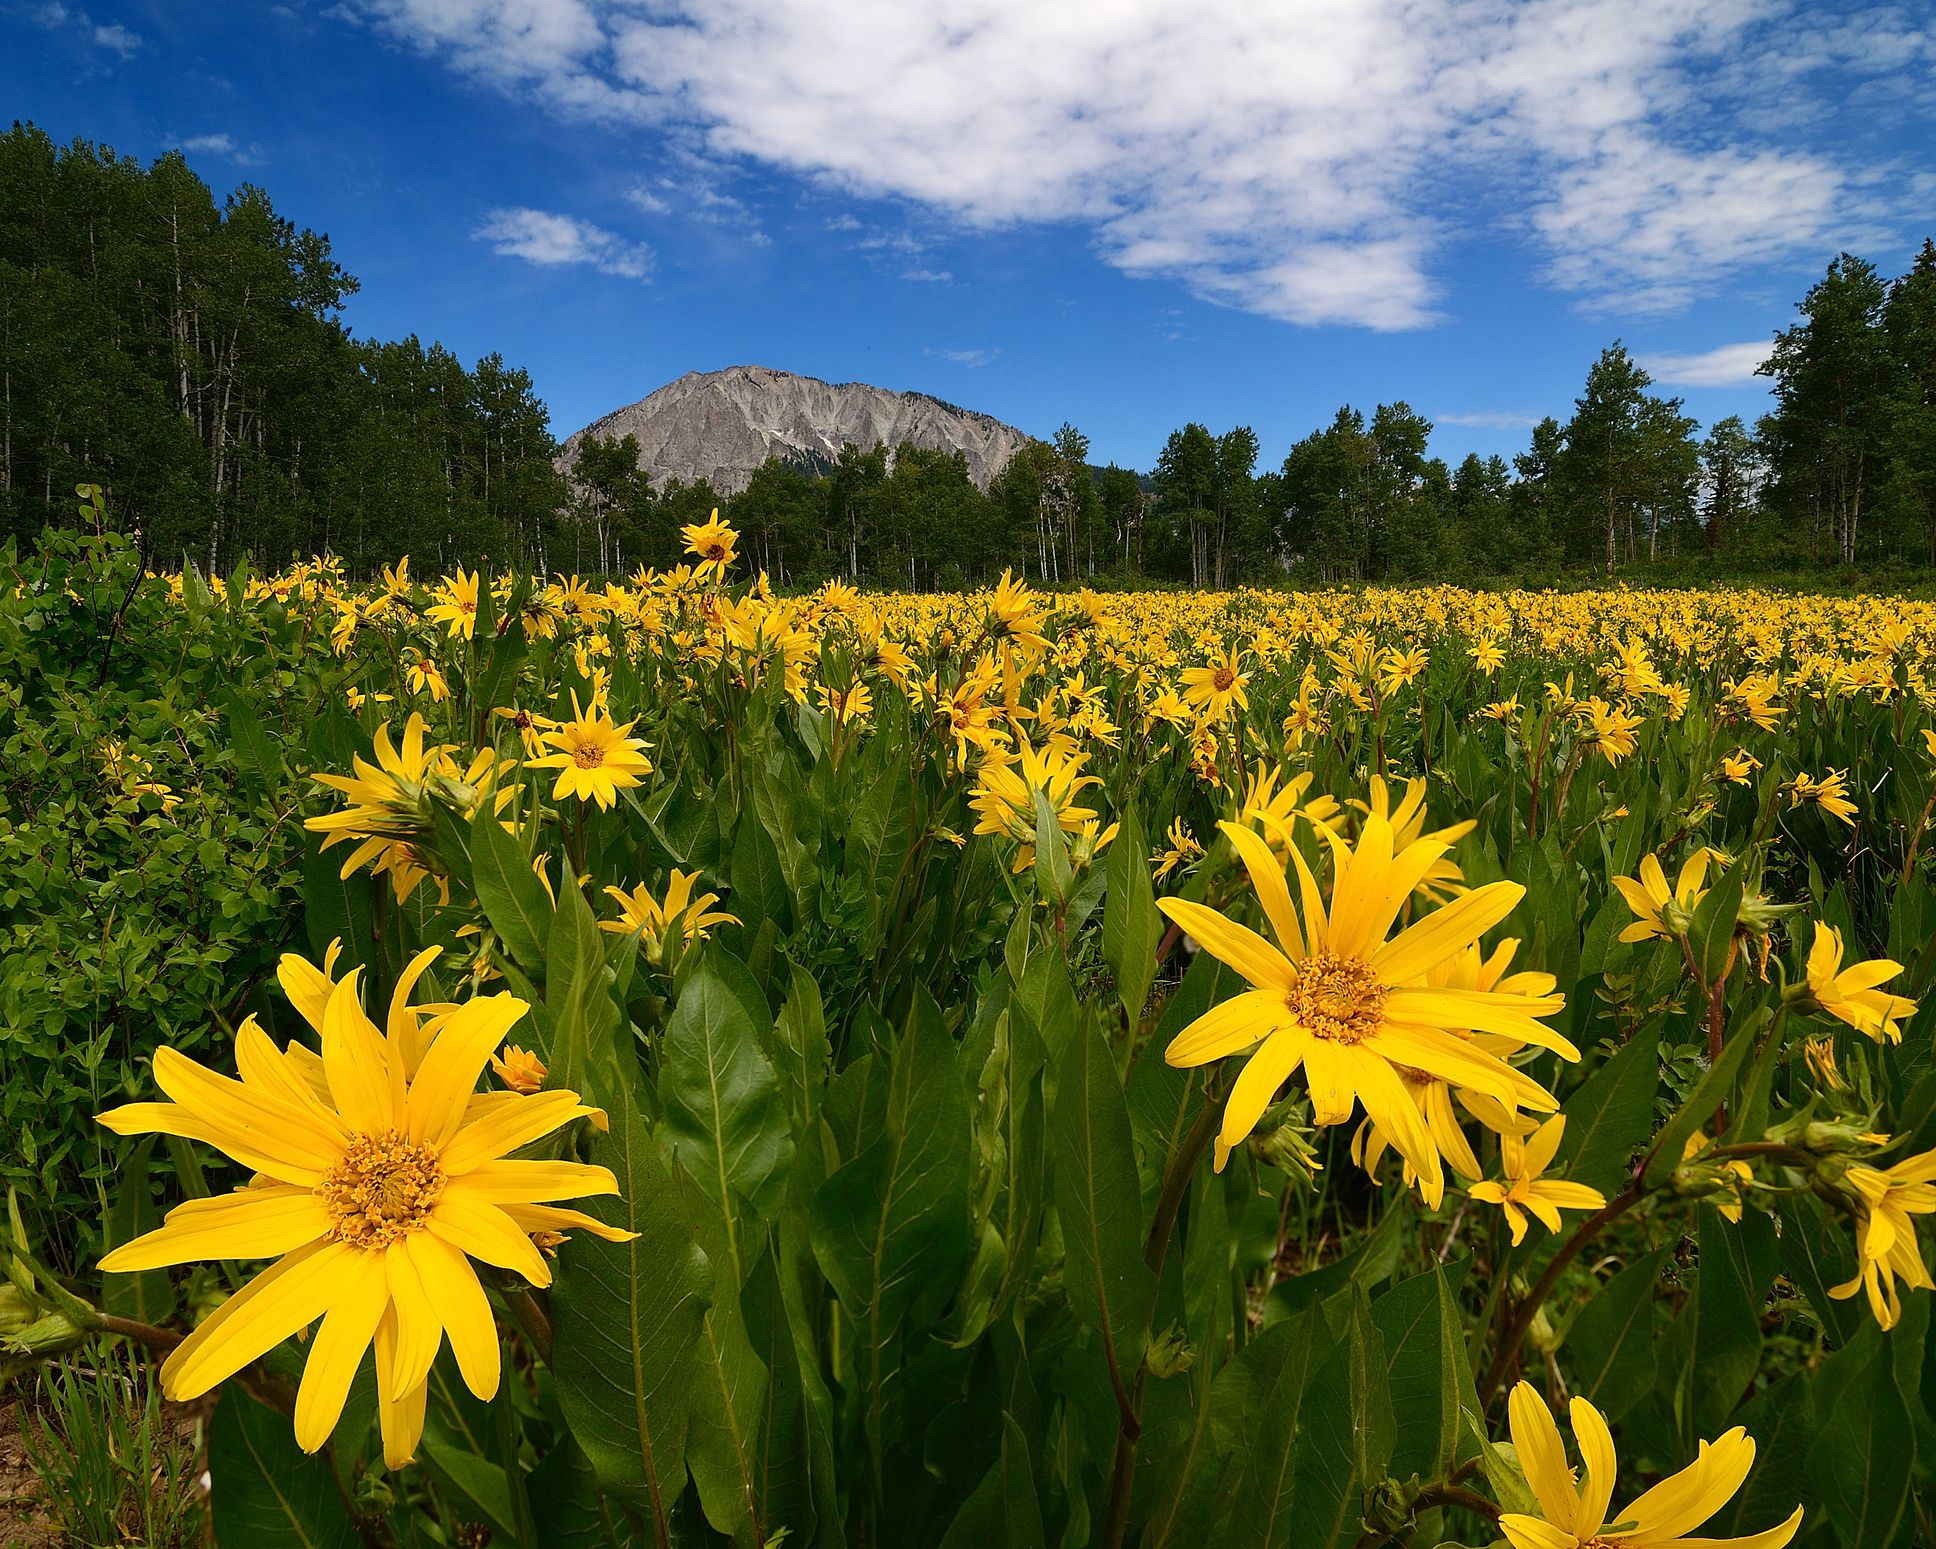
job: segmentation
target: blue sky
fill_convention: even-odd
[[[1184,421],[1255,427],[1268,465],[1338,408],[1403,397],[1436,421],[1435,452],[1515,452],[1540,414],[1566,415],[1594,355],[1618,336],[1705,422],[1766,407],[1753,361],[1834,252],[1846,247],[1897,273],[1936,221],[1936,12],[1927,3],[1806,5],[1780,0],[1279,0],[1269,5],[1125,0],[354,0],[280,4],[0,0],[0,112],[147,159],[176,146],[218,191],[259,182],[287,217],[325,233],[362,287],[346,314],[359,335],[437,338],[469,360],[493,349],[531,371],[560,436],[688,370],[755,362],[826,378],[921,389],[1047,435],[1066,418],[1091,435],[1093,457],[1145,469]]]

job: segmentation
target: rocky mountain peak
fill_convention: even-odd
[[[636,402],[604,416],[565,440],[558,463],[568,471],[584,436],[637,437],[641,467],[657,485],[674,476],[689,483],[704,477],[723,495],[744,490],[754,471],[771,455],[814,468],[832,465],[844,444],[896,446],[905,441],[924,449],[963,452],[973,481],[984,490],[1013,454],[1033,439],[1011,425],[920,392],[894,391],[860,383],[832,383],[759,365],[739,365],[715,372],[689,372]]]

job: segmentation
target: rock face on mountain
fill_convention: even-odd
[[[641,467],[657,485],[672,476],[690,483],[704,477],[723,495],[742,491],[757,468],[771,455],[807,466],[831,466],[843,444],[896,446],[905,441],[926,450],[958,450],[965,454],[971,478],[983,490],[1030,437],[1010,425],[918,392],[897,392],[858,383],[837,384],[758,366],[738,366],[719,371],[688,373],[637,402],[603,417],[566,439],[557,462],[568,473],[583,436],[638,438]]]

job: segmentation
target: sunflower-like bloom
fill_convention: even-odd
[[[1879,1042],[1900,1043],[1902,1022],[1917,1013],[1918,1002],[1883,990],[1880,985],[1904,971],[1902,964],[1888,959],[1865,960],[1843,969],[1844,944],[1839,930],[1818,921],[1806,964],[1806,985],[1795,998],[1807,1009],[1817,1009]]]
[[[702,579],[709,576],[723,578],[737,556],[736,546],[739,535],[725,522],[721,520],[716,507],[705,524],[687,524],[681,529],[688,552],[700,561],[697,572]]]
[[[1669,889],[1660,860],[1651,853],[1640,860],[1637,878],[1616,877],[1611,880],[1637,918],[1622,930],[1619,940],[1628,944],[1652,939],[1672,940],[1685,932],[1705,891],[1703,884],[1712,854],[1704,846],[1693,851],[1684,861],[1673,888]]]
[[[1702,1441],[1695,1462],[1651,1488],[1607,1521],[1618,1468],[1612,1438],[1603,1414],[1582,1397],[1571,1400],[1570,1413],[1584,1468],[1584,1478],[1576,1485],[1553,1414],[1531,1384],[1519,1382],[1509,1396],[1509,1426],[1513,1444],[1539,1508],[1539,1516],[1506,1512],[1498,1525],[1513,1549],[1776,1549],[1783,1549],[1797,1534],[1803,1515],[1800,1506],[1780,1525],[1755,1534],[1725,1539],[1685,1537],[1713,1516],[1738,1492],[1755,1460],[1755,1442],[1738,1426],[1711,1442]]]
[[[1721,778],[1730,783],[1744,785],[1751,783],[1753,776],[1762,766],[1761,762],[1744,748],[1737,748],[1734,753],[1723,756],[1720,768]]]
[[[365,1351],[375,1342],[379,1411],[387,1463],[400,1467],[414,1452],[423,1427],[428,1372],[447,1334],[465,1384],[482,1400],[493,1397],[500,1377],[496,1325],[471,1258],[510,1270],[543,1287],[552,1276],[531,1235],[571,1226],[616,1241],[633,1235],[545,1202],[618,1192],[609,1169],[569,1162],[508,1159],[511,1153],[580,1116],[602,1117],[571,1092],[475,1094],[478,1077],[527,1003],[503,993],[440,1009],[427,1027],[407,996],[436,949],[413,960],[391,1001],[386,1031],[379,1031],[360,1006],[356,971],[339,982],[300,958],[285,957],[278,974],[297,1009],[321,1035],[320,1055],[296,1043],[280,1052],[252,1017],[237,1032],[237,1081],[164,1046],[154,1057],[155,1080],[170,1101],[134,1103],[99,1116],[117,1134],[161,1133],[205,1141],[257,1173],[248,1187],[174,1208],[162,1226],[105,1256],[104,1271],[135,1272],[206,1258],[277,1258],[178,1345],[161,1368],[164,1392],[176,1401],[194,1398],[319,1319],[294,1409],[296,1440],[310,1452],[328,1440]]]
[[[437,600],[425,611],[430,620],[446,625],[449,636],[473,639],[479,600],[479,576],[477,572],[465,573],[460,567],[456,574],[441,583],[435,594]]]
[[[1469,1182],[1478,1182],[1483,1171],[1462,1129],[1456,1108],[1462,1108],[1494,1133],[1520,1135],[1534,1127],[1533,1122],[1482,1093],[1455,1087],[1438,1076],[1415,1069],[1400,1069],[1401,1080],[1421,1112],[1436,1149],[1455,1174]],[[1509,969],[1520,942],[1508,937],[1488,955],[1474,944],[1453,955],[1424,977],[1429,987],[1499,993],[1543,1000],[1556,992],[1556,979],[1549,973],[1528,970],[1515,973]],[[1392,1142],[1369,1118],[1353,1139],[1353,1159],[1371,1173]],[[1479,1051],[1506,1061],[1528,1046],[1526,1038],[1487,1032],[1462,1034]],[[1536,1042],[1573,1062],[1579,1058],[1579,1050],[1561,1035],[1536,1024],[1545,1036]],[[1417,1171],[1407,1161],[1403,1168],[1406,1186],[1417,1186]]]
[[[601,930],[614,934],[639,936],[641,950],[656,962],[664,957],[669,933],[677,925],[687,947],[704,940],[714,925],[743,923],[734,915],[713,908],[720,900],[718,893],[707,892],[694,897],[694,884],[699,880],[699,872],[685,873],[674,868],[662,901],[653,898],[643,883],[628,892],[609,885],[603,891],[620,905],[619,919],[599,922]]]
[[[1845,1300],[1864,1290],[1879,1325],[1887,1332],[1900,1320],[1901,1308],[1897,1279],[1913,1289],[1935,1289],[1916,1238],[1913,1216],[1936,1212],[1936,1150],[1906,1159],[1887,1169],[1851,1165],[1843,1179],[1856,1196],[1858,1267],[1855,1277],[1829,1290],[1832,1297]]]
[[[1222,722],[1233,710],[1249,707],[1245,687],[1249,677],[1241,669],[1241,652],[1233,646],[1225,660],[1204,666],[1185,669],[1181,674],[1184,700],[1199,712],[1206,722]]]
[[[988,633],[991,638],[1002,639],[1045,650],[1048,643],[1045,636],[1046,619],[1040,607],[1040,601],[1024,582],[1013,578],[1010,571],[1005,569],[999,583],[989,597]]]
[[[1476,821],[1468,820],[1427,831],[1426,780],[1418,778],[1407,779],[1405,793],[1395,808],[1391,805],[1389,788],[1383,777],[1374,774],[1369,781],[1369,802],[1353,799],[1348,804],[1367,815],[1375,814],[1386,819],[1392,827],[1394,848],[1401,850],[1422,840],[1441,844],[1447,849],[1477,829]],[[1416,895],[1441,903],[1466,891],[1460,867],[1448,854],[1437,859],[1414,888]]]
[[[574,718],[543,734],[544,743],[558,751],[530,761],[530,767],[558,769],[559,774],[551,795],[555,801],[570,797],[595,800],[602,810],[614,807],[618,789],[636,787],[653,766],[644,753],[649,743],[629,735],[637,720],[617,725],[608,714],[595,707],[588,713],[574,700]]]
[[[1589,742],[1613,765],[1632,753],[1637,744],[1637,733],[1646,721],[1643,716],[1594,696],[1578,707],[1577,716]]]
[[[1153,881],[1161,881],[1179,867],[1188,868],[1204,856],[1204,848],[1194,837],[1180,817],[1171,822],[1167,834],[1168,848],[1154,853],[1150,860],[1157,868],[1153,875]]]
[[[305,819],[304,829],[324,834],[321,850],[347,841],[356,844],[340,868],[344,879],[367,863],[375,874],[389,873],[399,901],[404,901],[435,868],[434,858],[419,846],[430,830],[433,803],[439,796],[469,815],[488,797],[496,778],[495,755],[489,750],[478,751],[467,766],[459,766],[450,745],[426,743],[427,726],[421,714],[413,712],[406,724],[400,750],[391,743],[387,725],[379,725],[373,737],[374,766],[360,755],[352,755],[352,775],[316,774],[311,779],[344,795],[350,804],[341,810]]]
[[[969,803],[978,817],[975,834],[1006,834],[1021,846],[1013,870],[1019,873],[1034,865],[1038,792],[1046,797],[1060,829],[1071,836],[1080,835],[1086,825],[1099,821],[1096,810],[1076,803],[1081,790],[1100,783],[1096,777],[1081,773],[1087,757],[1052,740],[1038,746],[1022,738],[1011,755],[992,755],[983,761]]]
[[[1326,830],[1336,863],[1329,901],[1299,851],[1290,851],[1300,884],[1301,910],[1292,901],[1285,870],[1259,836],[1232,823],[1219,825],[1245,865],[1277,944],[1201,904],[1174,898],[1159,900],[1159,908],[1203,948],[1242,974],[1253,987],[1196,1019],[1175,1038],[1164,1056],[1174,1066],[1194,1066],[1255,1048],[1230,1093],[1214,1161],[1219,1171],[1294,1071],[1303,1066],[1317,1123],[1345,1123],[1359,1103],[1415,1171],[1427,1203],[1436,1206],[1444,1190],[1438,1150],[1399,1072],[1419,1070],[1483,1094],[1506,1107],[1553,1111],[1556,1099],[1510,1065],[1472,1046],[1461,1034],[1478,1029],[1541,1042],[1553,1036],[1535,1020],[1563,1009],[1564,998],[1431,987],[1424,976],[1506,917],[1525,893],[1515,882],[1491,883],[1422,918],[1389,940],[1387,934],[1418,880],[1444,853],[1443,843],[1422,840],[1395,852],[1391,824],[1375,814],[1367,818],[1355,850]]]
[[[1831,769],[1818,781],[1805,774],[1798,774],[1790,787],[1791,809],[1806,804],[1816,805],[1826,813],[1852,827],[1859,809],[1849,796],[1846,772]]]
[[[1301,818],[1319,828],[1328,827],[1339,812],[1339,804],[1328,793],[1304,799],[1316,775],[1308,770],[1284,780],[1282,767],[1259,759],[1253,762],[1235,820],[1239,825],[1260,830],[1274,853],[1283,854],[1292,841],[1295,821]]]
[[[1554,1233],[1561,1229],[1560,1209],[1595,1210],[1607,1204],[1602,1192],[1574,1182],[1544,1178],[1543,1174],[1551,1164],[1564,1133],[1565,1116],[1556,1115],[1541,1125],[1529,1139],[1510,1132],[1501,1136],[1503,1182],[1484,1181],[1471,1186],[1471,1197],[1502,1206],[1516,1247],[1524,1239],[1529,1213]]]

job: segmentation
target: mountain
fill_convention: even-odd
[[[635,403],[607,414],[565,440],[557,464],[568,472],[583,436],[638,438],[641,468],[657,483],[673,476],[690,483],[704,477],[723,495],[743,491],[755,469],[770,456],[817,468],[831,466],[843,444],[897,446],[905,440],[922,449],[963,451],[972,480],[984,490],[1016,451],[1035,438],[990,416],[966,410],[923,393],[893,391],[858,383],[835,384],[765,367],[748,365],[686,374]]]

